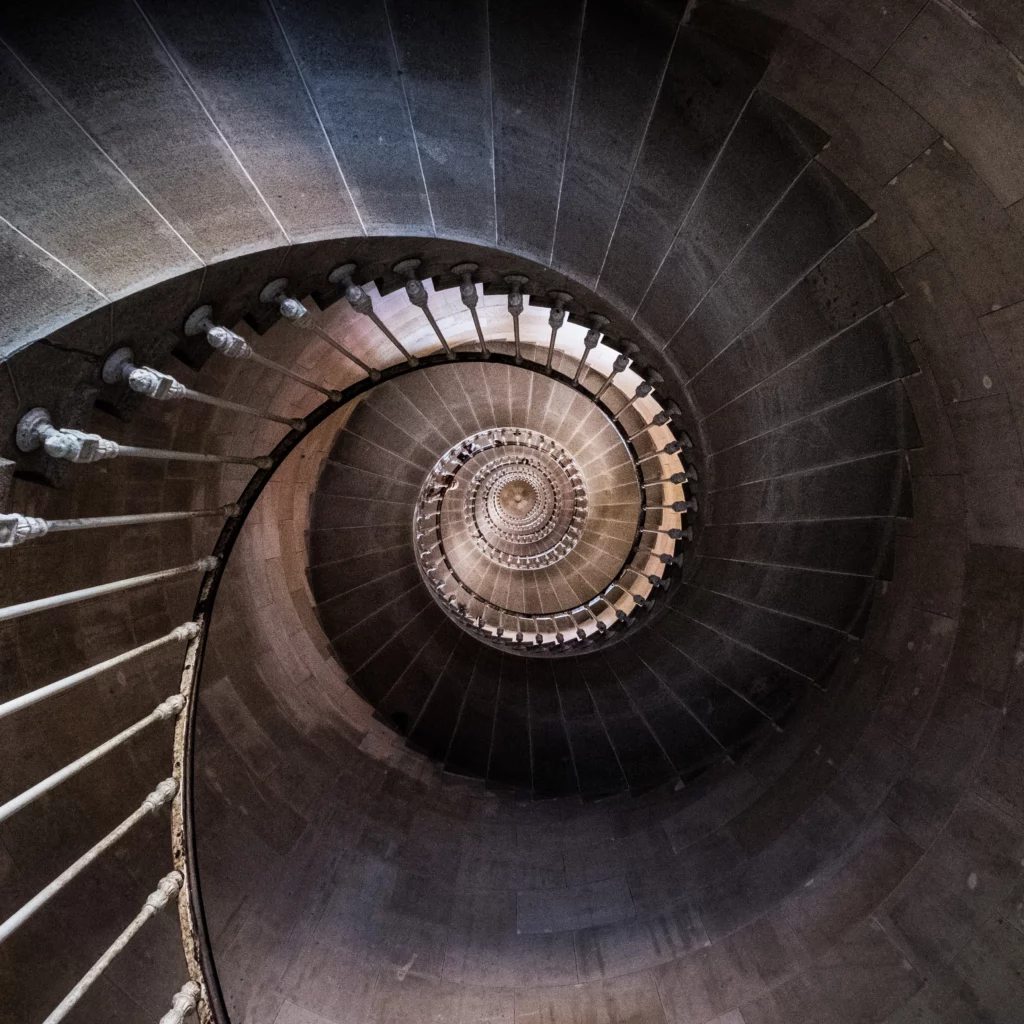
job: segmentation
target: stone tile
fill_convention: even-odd
[[[989,34],[979,30],[955,8],[930,3],[923,6],[914,21],[894,43],[872,74],[913,106],[951,142],[983,176],[1003,207],[1024,196],[1024,98],[1020,94],[1019,65]]]
[[[781,915],[773,915],[761,919],[735,932],[706,950],[712,1005],[718,1013],[744,1004],[761,992],[778,984],[798,971],[806,958],[795,936]]]
[[[774,17],[779,17],[864,69],[871,69],[891,44],[911,22],[919,7],[915,0],[902,0],[894,4],[883,3],[878,0],[857,0],[853,3],[843,3],[839,0],[789,0],[781,5],[775,0],[756,0],[755,6]]]
[[[875,250],[889,269],[895,273],[934,249],[932,243],[913,218],[905,202],[895,188],[883,187],[878,190],[866,191],[855,189],[875,212],[875,220],[862,228],[860,234]],[[843,174],[829,158],[825,160],[837,174]]]
[[[944,402],[948,404],[1002,392],[1004,388],[1002,375],[974,313],[939,253],[932,252],[903,269],[896,276],[906,291],[906,297],[892,307],[906,336],[922,342],[928,353],[930,365]]]
[[[514,893],[475,892],[460,898],[453,909],[452,926],[443,972],[445,980],[473,986],[525,986],[573,984],[578,980],[572,934],[518,936],[515,930],[516,906]]]
[[[900,173],[894,185],[915,221],[943,257],[951,273],[977,316],[1021,300],[1024,296],[1024,238],[967,160],[943,141],[932,147]]]
[[[744,1024],[839,1024],[840,1018],[834,1015],[821,990],[803,975],[798,975],[771,990],[768,994],[756,998],[742,1005],[739,1011]]]
[[[892,789],[883,806],[884,812],[922,847],[928,846],[948,819],[962,793],[975,773],[999,719],[999,710],[971,701],[961,701],[943,716],[935,715],[925,728],[917,748],[914,763],[903,779]]]
[[[723,825],[748,803],[757,796],[762,787],[760,781],[741,769],[733,771],[728,779],[722,780],[704,797],[664,819],[662,825],[672,845],[673,850],[677,852]]]
[[[911,763],[911,751],[886,734],[876,720],[862,735],[861,740],[845,763],[843,769],[826,792],[831,801],[853,821],[866,821],[881,805],[890,790]]]
[[[576,933],[576,950],[579,976],[582,981],[610,978],[652,968],[706,945],[708,941],[696,910],[689,903],[683,903],[658,918],[642,922],[606,926]]]
[[[288,1000],[285,1000],[278,1015],[274,1020],[274,1024],[337,1024],[337,1020],[330,1020],[326,1017],[303,1008]]]
[[[971,473],[965,476],[965,488],[969,508],[968,527],[970,539],[976,543],[987,545],[1001,545],[1019,548],[1024,546],[1024,473],[1017,471],[999,471],[990,473]]]
[[[629,887],[624,878],[619,877],[563,889],[520,890],[517,899],[517,933],[522,934],[567,931],[611,924],[636,917]]]
[[[886,936],[877,924],[871,922],[860,925],[814,963],[808,972],[812,982],[821,988],[839,1020],[853,1024],[883,1021],[922,986],[924,979]]]
[[[1017,550],[974,546],[969,550],[965,594],[956,641],[947,671],[946,691],[965,694],[1000,710],[1005,706],[1021,633],[1024,599],[1021,586],[1024,575],[1024,559]]]
[[[859,67],[840,56],[835,47],[822,46],[801,33],[789,33],[776,50],[762,87],[788,104],[826,131],[831,141],[825,156],[831,168],[846,180],[843,167],[852,164],[876,186],[882,186],[938,138],[938,132],[913,109]]]
[[[921,862],[875,914],[875,918],[890,938],[914,964],[918,971],[933,980],[948,975],[949,964],[969,942],[975,929],[980,922],[970,907],[945,885],[943,879],[936,875],[931,859]]]
[[[1024,350],[1019,342],[1024,332],[1024,301],[986,315],[981,318],[980,322],[999,371],[1002,386],[1008,395],[1016,417],[1018,435],[1024,433]]]
[[[634,1021],[655,1024],[667,1024],[671,1017],[666,1018],[653,977],[646,971],[613,979],[565,988],[518,989],[515,996],[516,1024],[617,1024],[624,1021]]]
[[[814,955],[822,953],[869,915],[896,886],[920,856],[921,849],[886,818],[878,816],[866,829],[857,846],[834,874],[823,879],[816,878],[784,905],[784,912],[804,947]]]
[[[927,857],[933,878],[939,880],[980,916],[998,908],[1011,892],[1024,864],[1024,824],[998,810],[977,796],[968,795],[960,803]]]
[[[962,465],[968,474],[988,474],[1003,470],[1020,471],[1024,468],[1021,455],[1021,447],[1007,395],[996,395],[958,402],[949,409],[949,418]]]
[[[1020,821],[1024,821],[1024,763],[1019,754],[1024,748],[1024,700],[1019,696],[1008,706],[972,788],[991,804]],[[1014,660],[1019,663],[1024,661],[1019,645]]]
[[[316,940],[304,949],[301,955],[292,964],[282,983],[284,995],[299,1008],[311,1011],[330,1021],[345,1022],[362,1020],[370,1013],[379,970],[355,965],[330,944]]]
[[[924,445],[921,450],[910,452],[909,457],[913,475],[952,475],[960,472],[960,465],[947,411],[944,405],[924,347],[918,342],[910,346],[921,372],[917,376],[904,379],[903,383],[910,397],[916,420]]]
[[[910,623],[902,649],[897,655],[879,708],[877,722],[891,736],[908,745],[913,745],[929,714],[941,683],[954,642],[957,626],[956,619],[915,608],[910,612]]]
[[[711,982],[708,966],[708,950],[702,950],[690,956],[671,961],[659,967],[653,972],[662,1004],[668,1021],[672,1024],[704,1024],[716,1014],[711,988]]]
[[[956,974],[968,984],[985,1020],[997,1024],[1014,1024],[1024,1000],[1024,981],[1021,976],[1020,965],[1024,957],[1024,936],[1005,919],[998,915],[989,923],[976,941],[971,944],[958,961],[955,968]]]

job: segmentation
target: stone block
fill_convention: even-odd
[[[907,337],[921,341],[928,353],[930,365],[944,402],[949,404],[999,393],[1004,390],[1003,373],[995,360],[974,313],[939,253],[931,252],[903,269],[896,276],[906,291],[906,299],[895,304],[894,311]]]
[[[875,907],[895,888],[921,855],[921,848],[884,817],[877,817],[867,827],[844,863],[829,877],[814,879],[784,905],[784,913],[805,948],[813,955],[821,954],[840,940],[842,936],[871,914]]]
[[[899,37],[874,69],[874,76],[923,115],[977,168],[1003,207],[1024,195],[1024,174],[1021,169],[1024,158],[1024,105],[1017,77],[1020,65],[996,40],[958,12],[939,5],[922,7],[904,34]],[[948,74],[936,74],[939,67],[947,69]]]
[[[944,259],[949,270],[977,316],[1019,301],[1024,297],[1024,239],[1000,204],[981,180],[970,163],[944,140],[929,149],[899,174],[893,185],[915,221]]]

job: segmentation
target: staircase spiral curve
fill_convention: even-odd
[[[855,5],[697,0],[537,3],[106,0],[0,12],[0,989],[0,1024],[92,1020],[291,1024],[433,1021],[879,1024],[1017,1022],[1022,999],[1021,589],[1017,337],[1024,294],[1017,25],[1002,5]]]

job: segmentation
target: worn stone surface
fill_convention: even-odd
[[[1017,1024],[1022,1000],[1021,550],[1024,513],[1021,419],[1022,212],[1018,10],[1001,0],[948,4],[759,0],[756,6],[796,27],[784,38],[748,6],[699,5],[680,29],[683,5],[523,7],[289,2],[258,10],[105,4],[75,23],[49,8],[4,16],[5,102],[1,342],[0,394],[6,438],[22,403],[44,401],[121,442],[261,454],[281,436],[279,428],[201,406],[153,407],[101,393],[130,423],[92,409],[97,365],[114,343],[132,343],[159,365],[193,305],[206,296],[229,324],[258,311],[259,289],[279,271],[316,290],[333,265],[353,258],[386,320],[423,352],[437,344],[420,312],[408,310],[390,265],[419,253],[430,278],[472,253],[489,288],[528,264],[533,295],[566,286],[577,331],[592,309],[616,317],[613,338],[635,337],[693,415],[704,529],[695,585],[607,663],[585,656],[521,676],[497,652],[470,652],[409,599],[400,569],[374,584],[408,526],[349,503],[355,478],[381,496],[408,494],[434,446],[516,405],[489,393],[464,423],[397,405],[388,410],[411,470],[382,478],[370,448],[329,478],[336,506],[329,530],[351,530],[352,561],[321,566],[325,535],[306,536],[308,495],[331,438],[315,434],[271,483],[241,537],[220,595],[204,685],[196,783],[206,910],[233,1020],[304,1024],[375,1020],[845,1024]],[[167,863],[166,820],[156,817],[0,951],[1,1019],[41,1020],[143,902]],[[733,70],[770,65],[764,88],[746,105],[747,127],[789,127],[814,151],[844,214],[879,216],[844,242],[814,217],[751,224],[760,207],[703,188],[702,174],[719,157],[711,183],[752,184],[721,143],[737,96],[687,93],[688,62],[730,49]],[[166,738],[155,731],[0,828],[0,901],[6,914],[132,808],[168,768]],[[191,615],[192,580],[4,625],[0,633],[2,700],[160,634]],[[5,797],[142,716],[172,687],[181,651],[175,647],[3,724]],[[52,537],[4,553],[4,603],[186,561],[210,550],[220,519]],[[70,469],[59,492],[18,475],[6,507],[50,517],[212,506],[235,498],[247,473],[202,466],[121,461]],[[78,1020],[159,1019],[184,976],[173,918],[161,916],[91,992]],[[699,328],[658,356],[632,311],[671,246],[711,258]],[[792,361],[896,299],[891,313],[914,346],[878,391],[856,395],[860,349],[801,378]],[[171,369],[191,386],[291,416],[309,413],[317,396],[251,366],[217,358]],[[384,679],[368,669],[349,685],[309,600],[306,551],[332,592],[353,658],[400,674],[386,712],[410,716],[409,748],[355,693]],[[246,337],[268,356],[336,385],[356,379],[354,367],[322,342],[275,327]],[[320,314],[333,333],[383,365],[396,358],[386,341],[341,303]],[[675,232],[695,194],[704,227],[726,209],[741,258]],[[413,647],[383,643],[369,596],[402,602]],[[825,644],[869,588],[876,592],[864,653],[840,635]],[[697,420],[729,406],[730,453],[707,461]],[[571,768],[585,802],[481,789],[493,767],[537,794],[557,793]],[[462,342],[476,337],[455,292],[434,292],[431,307]],[[509,337],[504,295],[483,294],[479,311],[490,336]],[[566,411],[522,395],[530,412],[560,425]],[[333,237],[283,252],[274,219],[294,238]],[[783,728],[740,743],[747,718]],[[546,342],[546,309],[531,307],[535,340]],[[415,750],[443,746],[447,775]],[[822,669],[825,693],[798,676]],[[691,754],[705,771],[679,778]],[[678,383],[708,363],[687,394]]]

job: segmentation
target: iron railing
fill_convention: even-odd
[[[353,281],[357,267],[346,263],[329,276],[331,285],[344,284],[346,299],[356,312],[369,318],[402,358],[392,365],[373,368],[328,334],[304,304],[289,295],[283,278],[268,283],[260,301],[277,307],[279,314],[328,342],[366,374],[342,391],[311,380],[258,354],[237,332],[215,323],[209,305],[195,310],[184,325],[187,335],[202,336],[225,357],[249,359],[322,395],[324,400],[303,419],[274,416],[248,406],[192,391],[168,374],[135,363],[132,349],[122,346],[107,359],[102,373],[107,383],[125,381],[133,391],[157,400],[193,400],[280,423],[290,429],[269,454],[254,457],[165,450],[121,445],[95,434],[57,426],[46,408],[32,409],[18,424],[16,443],[23,452],[41,449],[52,458],[87,464],[119,456],[246,465],[255,469],[236,502],[216,509],[50,520],[13,513],[0,515],[0,548],[8,548],[61,531],[122,528],[199,517],[224,517],[224,523],[212,553],[191,563],[0,608],[0,622],[202,573],[193,617],[166,634],[0,704],[1,719],[89,681],[158,648],[177,643],[186,645],[178,687],[147,716],[0,806],[1,822],[159,720],[175,719],[170,776],[158,782],[136,810],[0,925],[1,943],[88,866],[116,844],[144,818],[170,804],[173,871],[160,879],[136,916],[45,1020],[45,1024],[61,1021],[124,948],[162,907],[176,900],[189,975],[160,1024],[179,1024],[195,1013],[203,1023],[228,1024],[203,910],[196,845],[194,775],[198,686],[212,610],[225,565],[250,510],[275,471],[304,437],[334,412],[381,383],[429,366],[487,360],[522,365],[549,375],[604,406],[635,460],[642,493],[655,485],[680,496],[668,503],[645,505],[632,552],[623,572],[596,602],[547,617],[552,625],[542,630],[536,617],[530,638],[520,617],[509,642],[562,648],[591,643],[630,621],[637,608],[648,607],[679,559],[674,546],[692,535],[682,518],[696,506],[680,490],[694,475],[678,456],[689,440],[682,434],[642,458],[634,444],[641,435],[672,424],[674,406],[662,401],[655,416],[628,435],[620,420],[623,410],[654,391],[656,378],[649,374],[626,405],[612,410],[605,398],[637,353],[636,347],[619,341],[611,370],[595,393],[585,387],[584,368],[592,368],[606,319],[594,315],[571,377],[553,368],[557,336],[564,323],[568,293],[552,293],[551,337],[537,362],[525,358],[519,325],[528,278],[516,274],[505,277],[515,342],[513,352],[504,354],[488,343],[478,315],[477,264],[462,263],[452,268],[479,345],[453,349],[429,307],[429,293],[417,276],[418,260],[404,260],[395,266],[411,303],[421,309],[439,344],[433,353],[412,354],[377,315],[367,290]],[[488,640],[502,640],[506,627],[500,608],[479,625]],[[672,553],[653,554],[651,535],[672,541]],[[654,476],[645,478],[647,463],[654,467]]]

